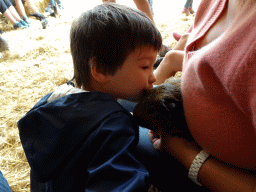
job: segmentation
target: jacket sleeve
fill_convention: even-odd
[[[85,191],[136,191],[143,188],[147,189],[146,180],[148,176],[148,172],[140,162],[136,160],[133,154],[133,151],[136,150],[137,141],[135,128],[132,124],[131,119],[126,113],[118,112],[111,115],[103,121],[95,132],[91,134],[89,138],[90,142],[90,149],[97,150],[94,154],[95,154],[88,166],[87,173],[88,175],[86,183],[86,187]]]

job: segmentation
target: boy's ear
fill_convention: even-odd
[[[94,79],[99,83],[106,83],[104,82],[108,81],[109,77],[109,75],[102,73],[101,70],[98,69],[97,65],[94,61],[93,58],[90,63],[91,70],[91,74]]]

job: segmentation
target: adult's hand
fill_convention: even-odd
[[[177,50],[184,51],[187,41],[189,37],[189,33],[186,33],[182,35],[180,39],[177,43],[173,49],[173,50]]]
[[[256,192],[256,179],[254,174],[248,171],[244,170],[240,170],[232,166],[218,160],[211,156],[203,163],[203,164],[199,171],[198,177],[198,181],[213,191],[224,192],[231,192],[235,191],[244,192]],[[183,138],[175,136],[171,136],[166,134],[160,130],[154,132],[149,130],[149,137],[155,149],[160,150],[164,150],[177,159],[181,163],[189,170],[190,167],[197,154],[200,152],[201,148],[194,143],[188,141]]]
[[[161,150],[161,139],[160,134],[156,133],[155,131],[149,130],[148,134],[149,136],[149,138],[153,146],[156,150]]]

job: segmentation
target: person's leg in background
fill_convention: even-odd
[[[190,16],[189,6],[190,8],[191,0],[186,0],[186,2],[183,9],[182,13],[185,13],[187,17],[189,14]]]
[[[9,5],[7,1],[7,5],[4,1],[5,0],[0,0],[0,12],[10,21],[14,24],[18,21],[16,19],[11,13],[9,9],[8,11],[9,7],[13,6],[12,5],[12,3],[11,5],[9,1]]]
[[[195,13],[193,9],[193,0],[190,0],[189,8],[188,9],[191,14],[194,14]]]
[[[55,0],[49,0],[49,3],[52,7],[55,6]]]
[[[150,4],[150,8],[153,15],[154,15],[153,6],[153,0],[148,0],[149,4]]]
[[[155,24],[153,10],[153,0],[133,0],[136,5],[137,8],[145,13],[151,20],[153,24]],[[172,50],[172,48],[166,45],[162,45],[161,50],[160,48],[159,55],[160,57],[164,57],[168,51]]]
[[[112,3],[116,3],[116,0],[102,0],[103,3],[111,2]]]
[[[33,14],[35,13],[39,13],[38,9],[33,2],[34,1],[29,0],[25,0],[25,1],[30,9],[31,9]]]
[[[49,0],[49,2],[54,12],[51,14],[50,15],[54,17],[60,17],[61,15],[60,11],[60,7],[57,5],[56,4],[55,0]]]
[[[191,4],[191,0],[186,0],[186,2],[184,6],[185,9],[188,9],[189,8]]]
[[[14,28],[15,29],[19,28],[23,28],[23,29],[28,27],[24,21],[20,18],[19,14],[18,14],[13,6],[9,0],[1,0],[0,3],[0,12],[2,12],[5,17],[13,24]]]
[[[139,10],[145,13],[151,21],[155,24],[152,12],[150,6],[149,1],[147,0],[133,0],[138,10]]]
[[[60,0],[56,0],[56,2],[60,9],[64,9],[63,8],[61,4],[61,1]]]
[[[28,14],[31,16],[37,17],[35,18],[39,20],[40,20],[43,28],[44,30],[48,25],[48,21],[46,17],[38,11],[38,10],[34,3],[30,0],[25,0],[25,1],[31,10],[32,10],[32,14]]]
[[[15,0],[16,8],[18,12],[22,17],[22,21],[23,20],[26,22],[27,26],[30,26],[31,23],[28,18],[25,11],[23,4],[21,0]]]
[[[133,0],[137,8],[138,9],[143,12],[149,17],[153,24],[155,24],[154,18],[153,15],[153,9],[151,5],[154,5],[153,4],[153,0]],[[172,50],[172,48],[168,46],[164,45],[162,45],[162,47],[159,52],[159,56],[162,57],[164,57],[168,51]],[[108,2],[116,3],[116,0],[102,0],[103,3],[108,3],[106,2],[110,3]],[[150,3],[151,1],[151,4]]]

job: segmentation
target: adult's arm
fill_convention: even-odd
[[[203,164],[199,171],[198,176],[198,181],[213,191],[222,192],[232,192],[236,191],[243,192],[256,192],[256,177],[252,174],[247,171],[243,171],[238,169],[233,166],[225,164],[221,162],[210,156]],[[167,136],[166,134],[162,134],[162,139],[161,148],[167,151],[186,167],[189,170],[190,167],[197,154],[202,150],[197,146],[190,142],[189,142],[182,138],[177,137]]]
[[[34,13],[38,12],[38,10],[33,1],[29,0],[25,0],[25,1],[28,5],[29,7],[32,11],[32,13]]]
[[[154,85],[158,85],[164,83],[166,79],[167,79],[172,76],[174,76],[177,71],[181,71],[182,69],[182,64],[183,62],[185,45],[186,45],[189,35],[188,33],[183,35],[173,49],[173,50],[168,52],[165,56],[163,60],[158,67],[154,72],[154,74],[156,77],[156,81],[154,84]]]
[[[184,55],[184,51],[180,51],[172,50],[167,53],[163,60],[154,72],[155,78],[156,76],[156,82],[155,80],[154,85],[159,85],[165,82],[165,80],[172,76],[174,76],[177,71],[181,71],[182,69],[182,64]]]

